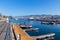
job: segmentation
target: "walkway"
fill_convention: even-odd
[[[15,35],[18,36],[20,33],[20,40],[32,40],[32,38],[24,31],[17,25],[15,24],[13,24],[13,27]]]
[[[1,22],[0,25],[0,40],[5,40],[7,28],[8,28],[8,24],[7,24],[3,22]]]

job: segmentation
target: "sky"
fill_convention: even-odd
[[[0,0],[0,12],[2,15],[13,16],[19,16],[32,15],[40,15],[44,14],[49,15],[60,15],[60,0]]]

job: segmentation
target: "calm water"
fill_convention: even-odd
[[[59,24],[55,25],[48,25],[40,24],[40,21],[32,21],[20,19],[16,20],[15,19],[11,19],[11,22],[17,23],[26,22],[27,24],[31,24],[33,27],[34,28],[39,28],[39,30],[37,31],[33,31],[27,32],[30,36],[34,36],[41,35],[45,34],[54,33],[56,34],[54,40],[60,40],[60,25]]]

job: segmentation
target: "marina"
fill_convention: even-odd
[[[16,23],[16,21],[12,22],[12,19],[9,18],[7,18],[11,20],[6,20],[2,22],[1,20],[0,26],[1,28],[0,28],[0,35],[3,35],[3,36],[0,36],[1,40],[24,40],[25,39],[25,40],[45,40],[46,39],[46,40],[53,40],[58,37],[56,37],[57,34],[56,34],[56,32],[54,32],[54,30],[56,31],[56,29],[52,29],[52,28],[56,28],[56,27],[52,27],[52,28],[48,26],[54,26],[54,25],[42,25],[42,24],[40,24],[40,21],[36,21],[35,19],[33,22],[28,20],[23,21],[24,23],[20,23],[20,22],[18,23],[18,22]],[[55,25],[55,26],[58,26],[58,25]],[[37,25],[36,23],[38,23]],[[21,19],[20,19],[21,20]],[[20,23],[20,24],[19,23]],[[29,24],[30,23],[30,24]],[[38,25],[39,25],[39,26]],[[41,25],[41,26],[40,25]],[[43,27],[44,27],[44,28]]]
[[[60,0],[0,0],[0,6],[1,4],[0,9],[0,40],[60,40]]]
[[[49,25],[47,24],[47,25],[44,24],[44,25],[43,24],[40,24],[40,21],[34,21],[32,22],[32,21],[24,20],[25,23],[30,24],[31,22],[33,28],[39,28],[37,32],[36,31],[25,31],[31,37],[35,36],[35,37],[38,36],[36,39],[38,38],[39,39],[39,34],[40,36],[43,35],[44,36],[46,33],[47,35],[51,33],[54,34],[54,36],[53,37],[43,38],[42,39],[46,39],[46,40],[55,40],[55,39],[58,39],[59,40],[59,37],[58,36],[60,35],[58,33],[60,32],[58,31],[60,28],[58,23],[57,25],[53,24],[53,25]],[[15,23],[17,23],[17,24],[20,23],[21,21],[17,22],[15,21]],[[58,26],[59,28],[57,28]],[[55,32],[58,32],[58,33]],[[58,36],[55,35],[58,35]],[[37,24],[36,23],[37,23]],[[27,29],[26,29],[27,30]],[[23,31],[24,31],[24,30]],[[33,39],[33,38],[32,39]]]

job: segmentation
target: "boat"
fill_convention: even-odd
[[[25,23],[23,23],[19,25],[21,29],[22,28],[24,31],[37,31],[39,29],[37,28],[32,28],[32,25],[29,25]]]
[[[24,31],[36,31],[40,28],[31,28],[29,29],[24,29]]]
[[[41,24],[56,24],[53,22],[41,22]]]
[[[32,28],[32,25],[27,24],[24,22],[25,23],[20,23],[19,26],[23,29],[28,29]]]

